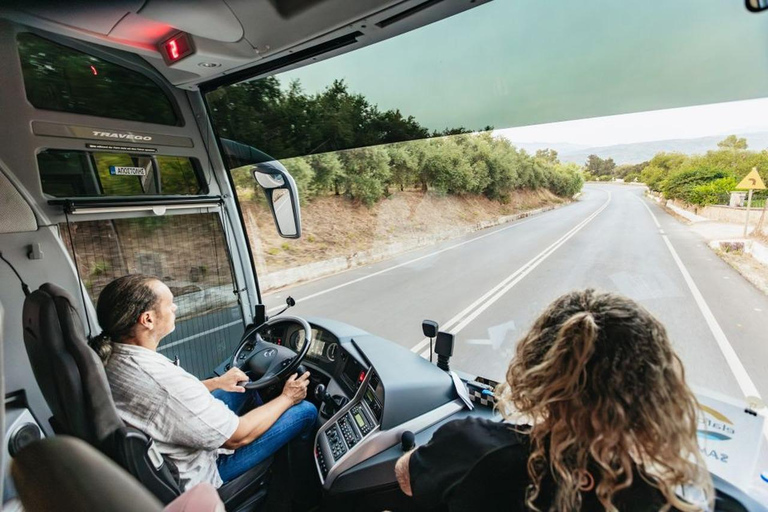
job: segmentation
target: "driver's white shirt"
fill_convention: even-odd
[[[112,353],[105,368],[117,409],[121,418],[129,425],[141,430],[154,439],[158,449],[178,467],[183,488],[187,489],[201,482],[207,482],[219,487],[222,483],[216,464],[218,449],[233,435],[239,424],[239,417],[221,401],[215,398],[197,378],[176,365],[163,355],[142,347],[114,342]]]

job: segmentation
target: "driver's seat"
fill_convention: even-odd
[[[103,366],[96,354],[87,344],[82,321],[75,307],[75,301],[64,289],[47,282],[25,299],[23,311],[24,342],[36,380],[53,414],[50,422],[55,432],[80,438],[97,448],[117,462],[143,484],[166,505],[182,493],[174,466],[157,451],[151,438],[139,430],[126,426],[120,418],[113,401]],[[228,511],[251,511],[266,499],[266,485],[270,472],[271,459],[268,459],[236,479],[222,486],[218,491]]]

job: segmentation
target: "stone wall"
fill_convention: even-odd
[[[700,207],[675,200],[671,200],[667,203],[713,221],[724,222],[743,225],[746,219],[747,209],[745,208],[715,205]],[[758,222],[762,212],[762,208],[752,208],[749,215],[749,224],[755,226]]]
[[[699,214],[709,219],[721,222],[726,222],[740,224],[744,224],[746,220],[747,209],[745,208],[712,205],[701,208]],[[756,225],[762,212],[762,208],[752,208],[749,215],[749,221],[750,225]]]

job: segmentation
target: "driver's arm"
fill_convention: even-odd
[[[309,380],[309,371],[297,378],[296,374],[291,375],[285,384],[280,396],[261,406],[252,410],[240,417],[238,427],[232,435],[221,447],[228,449],[236,449],[252,442],[266,432],[279,418],[286,410],[302,401],[306,397]]]

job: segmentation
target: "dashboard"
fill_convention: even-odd
[[[443,371],[399,345],[343,323],[331,320],[307,318],[312,332],[313,341],[303,362],[310,371],[314,389],[309,390],[321,402],[318,428],[314,445],[314,452],[317,471],[324,488],[329,490],[337,488],[336,482],[341,482],[370,457],[400,443],[402,429],[420,430],[427,425],[462,408],[455,403],[457,396],[451,378]],[[285,346],[297,352],[302,351],[305,341],[304,330],[293,321],[275,323],[260,335],[266,341]],[[318,394],[319,383],[325,386],[323,401]],[[392,473],[389,467],[384,472],[390,479]],[[447,404],[449,409],[434,411]]]

